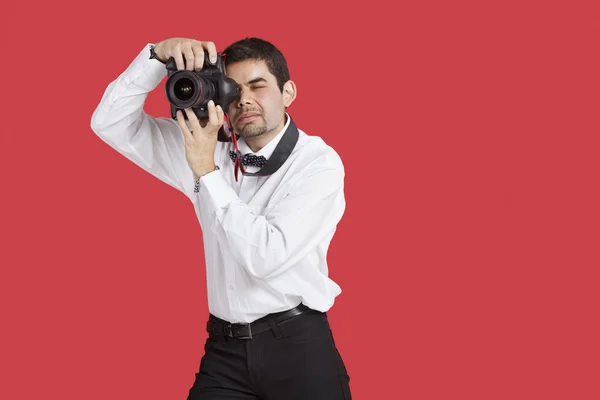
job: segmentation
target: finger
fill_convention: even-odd
[[[185,108],[184,110],[190,123],[192,130],[197,130],[199,127],[199,122],[198,118],[192,108]]]
[[[194,69],[197,70],[201,70],[203,66],[204,62],[204,51],[202,46],[199,42],[198,44],[195,44],[192,48],[194,55]]]
[[[204,49],[205,48],[208,52],[210,61],[214,64],[217,60],[217,51],[214,42],[203,42]]]
[[[173,46],[172,55],[176,63],[177,69],[177,70],[181,70],[185,69],[182,54],[181,48],[181,44],[178,43]]]
[[[186,69],[190,71],[193,71],[195,63],[194,58],[195,55],[189,42],[184,42],[182,45],[182,52],[185,58],[186,65]]]
[[[213,126],[217,126],[218,124],[218,118],[216,108],[213,100],[208,101],[208,109],[209,123]]]
[[[190,141],[193,140],[193,136],[191,132],[189,130],[185,122],[185,120],[183,114],[179,109],[176,113],[177,121],[180,128],[183,134],[186,141]]]
[[[216,110],[218,122],[219,128],[224,122],[224,113],[222,107],[219,105],[217,105]]]

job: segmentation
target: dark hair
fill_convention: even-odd
[[[231,44],[221,53],[225,55],[225,66],[237,62],[249,60],[261,60],[265,62],[269,70],[276,78],[279,89],[283,92],[283,86],[290,78],[290,76],[286,60],[280,50],[275,47],[272,43],[262,39],[254,37],[249,37],[235,42]]]

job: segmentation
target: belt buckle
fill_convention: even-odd
[[[253,337],[252,335],[251,324],[244,324],[240,326],[248,329],[248,333],[247,335],[233,336],[235,337],[243,340],[252,339]]]
[[[229,337],[233,337],[232,329],[232,325],[228,323],[222,326],[222,331],[223,335]]]
[[[252,335],[251,324],[231,324],[230,323],[222,325],[222,334],[227,337],[230,337],[240,339],[252,339],[253,337]],[[247,326],[248,331],[248,335],[236,335],[235,332],[239,332],[241,327],[246,328]]]

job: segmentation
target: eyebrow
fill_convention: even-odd
[[[247,85],[249,85],[260,82],[264,82],[267,83],[267,80],[261,77],[257,77],[247,82]]]

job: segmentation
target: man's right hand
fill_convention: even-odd
[[[217,59],[217,51],[214,42],[206,42],[185,38],[170,38],[160,42],[155,46],[154,50],[158,59],[165,62],[173,56],[178,70],[186,69],[191,71],[195,70],[199,70],[203,67],[204,61],[204,54],[207,50],[210,60],[214,63]]]

